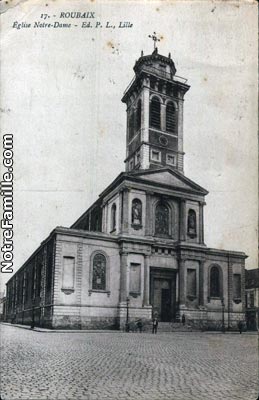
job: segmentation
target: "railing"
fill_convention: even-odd
[[[169,73],[160,69],[153,67],[149,66],[151,67],[145,67],[140,70],[148,74],[152,74],[160,78],[165,78],[165,79],[178,82],[183,83],[185,84],[187,81],[187,79],[177,75],[173,75],[172,73]],[[132,85],[136,79],[136,77],[134,76],[127,87],[123,93],[125,94]]]
[[[171,72],[164,71],[160,69],[150,66],[142,68],[142,71],[153,74],[159,77],[162,77],[169,80],[174,80],[184,83],[188,82],[187,81],[187,79],[177,75],[173,75]]]
[[[127,87],[126,88],[123,93],[124,95],[126,93],[133,83],[135,81],[136,77],[134,76],[131,80]]]

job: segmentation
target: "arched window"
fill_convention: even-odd
[[[136,226],[142,224],[142,202],[138,199],[134,199],[132,202],[132,224]]]
[[[99,253],[94,256],[93,260],[92,279],[92,289],[95,290],[106,290],[106,259],[104,255],[100,253]]]
[[[111,211],[111,231],[114,231],[116,228],[116,205],[115,202],[112,206]]]
[[[155,234],[158,235],[169,235],[169,210],[168,206],[162,203],[161,203],[156,206],[155,215]]]
[[[150,104],[150,126],[154,128],[159,129],[161,128],[161,106],[160,101],[157,97],[153,97]]]
[[[190,237],[194,237],[197,236],[197,227],[196,216],[196,212],[192,209],[190,209],[188,213],[188,223],[187,230],[188,234]]]
[[[218,267],[217,266],[213,266],[210,271],[210,297],[220,297],[221,293],[220,286],[220,271]]]
[[[175,134],[177,134],[177,115],[176,108],[173,102],[168,102],[166,108],[166,130]]]
[[[137,105],[136,118],[136,131],[138,131],[141,127],[141,100],[140,98]]]

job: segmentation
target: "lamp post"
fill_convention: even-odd
[[[130,300],[127,296],[126,303],[126,326],[125,328],[126,332],[129,332],[129,304]]]
[[[225,310],[225,306],[224,299],[223,297],[221,301],[222,305],[222,333],[225,333],[225,317],[224,319],[225,315],[224,317]]]

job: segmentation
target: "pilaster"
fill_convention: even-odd
[[[141,140],[144,141],[148,142],[149,138],[149,109],[150,85],[150,81],[149,77],[145,77],[143,84],[142,108],[142,128],[143,126]]]
[[[228,278],[227,287],[228,297],[225,301],[225,304],[227,299],[227,305],[228,309],[230,312],[233,311],[233,300],[232,302],[233,296],[233,267],[231,261],[230,263],[229,255],[228,258]],[[224,297],[224,282],[222,282],[222,291]],[[241,279],[242,281],[242,278]],[[244,305],[244,302],[243,303]]]
[[[76,292],[76,303],[79,305],[81,305],[82,287],[82,279],[83,259],[83,245],[82,243],[78,243],[77,246],[77,255],[76,272],[75,270],[76,276],[76,280],[75,284]]]
[[[185,263],[185,259],[180,258],[179,261],[179,305],[181,309],[181,306],[185,306],[186,300],[186,278]]]
[[[126,302],[127,296],[127,263],[128,253],[123,251],[121,251],[120,254],[120,302]]]
[[[122,233],[123,231],[123,193],[122,189],[119,193],[119,210],[118,227],[118,233]]]
[[[242,260],[241,277],[241,293],[242,307],[242,311],[245,312],[245,262],[246,261]],[[258,306],[258,301],[256,299],[256,295],[255,297],[255,306]],[[233,275],[233,270],[232,273]],[[258,312],[256,313],[258,314]],[[258,315],[257,316],[258,319]]]
[[[152,234],[152,210],[151,203],[152,195],[155,193],[150,192],[146,192],[146,210],[145,227],[145,235],[147,236],[151,236]]]
[[[129,227],[129,191],[126,187],[123,191],[123,203],[122,210],[123,214],[122,219],[122,233],[128,233]]]
[[[183,152],[183,99],[179,99],[178,102],[178,122],[178,150],[179,152]],[[182,161],[182,172],[184,168],[183,167],[183,158]]]
[[[204,268],[205,260],[200,260],[199,269],[199,305],[203,306],[204,304]]]
[[[149,255],[144,255],[144,293],[143,302],[143,306],[149,306],[150,300],[150,295],[149,291],[150,283],[150,264],[149,266],[150,259]]]
[[[199,203],[199,242],[200,244],[204,244],[204,218],[203,209],[204,205],[203,203]]]
[[[186,201],[183,199],[181,199],[180,204],[180,240],[182,241],[186,241]]]

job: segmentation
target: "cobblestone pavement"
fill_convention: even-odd
[[[1,324],[1,396],[2,400],[21,399],[52,399],[121,400],[125,399],[144,400],[237,400],[256,400],[258,393],[258,367],[257,336],[245,334],[173,333],[162,333],[155,335],[147,333],[57,333],[35,332]]]

